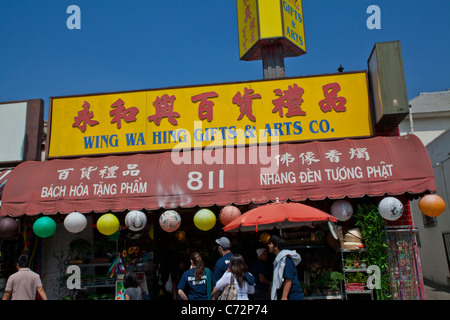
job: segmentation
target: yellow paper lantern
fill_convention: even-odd
[[[194,223],[197,228],[203,231],[207,231],[211,229],[215,226],[216,222],[216,217],[214,213],[211,210],[207,209],[200,209],[194,216]]]
[[[111,235],[118,231],[120,225],[119,221],[116,216],[113,215],[108,213],[101,216],[97,221],[97,228],[99,232],[105,235]]]
[[[260,236],[260,241],[265,244],[267,244],[269,242],[270,236],[269,234],[264,232],[264,234],[263,232]]]
[[[438,216],[443,213],[446,207],[444,200],[439,196],[435,194],[430,194],[426,195],[420,199],[418,204],[420,209],[422,213],[430,217],[434,217]]]

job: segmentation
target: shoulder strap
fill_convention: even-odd
[[[208,300],[211,300],[212,297],[211,296],[212,289],[211,288],[211,270],[210,272],[209,268],[206,268],[207,285],[207,290]]]

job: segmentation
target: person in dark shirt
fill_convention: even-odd
[[[229,265],[230,260],[232,256],[232,253],[230,249],[231,248],[231,244],[230,240],[226,237],[222,237],[218,239],[217,238],[216,242],[218,245],[218,249],[219,253],[222,257],[217,261],[214,270],[214,278],[216,279],[220,279],[227,270]]]
[[[299,281],[296,267],[301,260],[300,255],[294,250],[289,250],[285,249],[284,239],[275,235],[270,238],[268,246],[270,252],[276,255],[274,262],[273,261],[274,267],[271,294],[271,300],[303,300],[304,298],[303,292]]]
[[[254,300],[270,300],[270,277],[268,277],[269,271],[266,264],[266,261],[268,257],[268,251],[264,248],[260,248],[256,250],[257,255],[257,259],[252,263],[250,271],[255,278],[255,289]]]
[[[184,272],[179,283],[177,287],[179,296],[184,300],[211,300],[211,293],[213,289],[216,284],[215,278],[208,268],[205,268],[201,255],[197,252],[193,252],[190,257],[191,267],[190,269]]]

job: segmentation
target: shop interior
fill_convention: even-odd
[[[212,270],[216,262],[220,257],[215,240],[222,236],[227,236],[232,244],[231,252],[242,254],[249,268],[257,258],[256,249],[267,248],[267,243],[271,234],[281,234],[279,229],[255,232],[235,232],[225,233],[219,218],[212,229],[205,231],[201,230],[195,225],[193,217],[202,207],[174,209],[181,217],[181,225],[173,232],[164,232],[157,220],[167,210],[144,211],[148,219],[145,228],[136,232],[125,227],[125,213],[114,213],[121,223],[119,231],[109,236],[99,233],[95,226],[95,222],[102,214],[91,213],[91,238],[78,235],[67,244],[68,253],[61,264],[58,280],[61,299],[123,300],[123,276],[126,271],[135,271],[144,291],[143,298],[153,300],[172,300],[172,295],[164,289],[170,272],[175,272],[179,266],[183,272],[189,268],[189,256],[194,250],[200,253],[206,266]],[[338,222],[333,234],[339,233],[336,240],[327,223],[281,230],[287,249],[296,250],[300,255],[302,260],[297,267],[299,277],[306,299],[343,299],[344,268],[364,271],[367,264],[363,256],[363,250],[349,250],[343,255],[341,241],[346,231],[355,228],[355,222],[353,217],[345,222]],[[20,236],[13,240],[1,240],[0,268],[2,281],[15,271],[12,267],[18,252],[22,252],[26,243]],[[40,239],[31,235],[31,239],[26,239],[33,252],[32,267],[38,270],[42,265],[42,240],[47,243],[58,239]],[[81,290],[67,290],[67,282],[71,275],[64,273],[68,265],[78,265],[81,270]],[[305,203],[330,213],[331,200]],[[347,279],[351,278],[356,282],[365,282],[368,275],[364,272],[351,272],[346,275]],[[271,270],[274,256],[270,253],[267,260],[267,278],[271,278]],[[242,214],[255,207],[254,204],[236,206]],[[22,228],[30,228],[33,218],[22,219]],[[214,206],[209,208],[218,218],[222,207]],[[356,299],[373,299],[373,295],[357,295]],[[357,202],[374,201],[368,198],[352,200],[354,207]],[[64,216],[52,217],[60,222],[64,221]]]

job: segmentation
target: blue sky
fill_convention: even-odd
[[[49,97],[82,94],[252,80],[263,79],[262,61],[239,61],[236,0],[70,0],[0,0],[0,102],[39,98],[44,98],[47,110]],[[285,59],[287,77],[332,73],[342,64],[346,71],[366,70],[368,58],[375,42],[401,40],[408,96],[410,100],[421,92],[442,91],[450,87],[450,45],[448,33],[450,29],[450,1],[446,0],[303,0],[307,55]],[[81,30],[69,30],[65,24],[70,15],[65,12],[70,5],[77,5],[81,10]],[[370,16],[366,11],[371,4],[381,8],[381,30],[369,30],[365,23]]]

